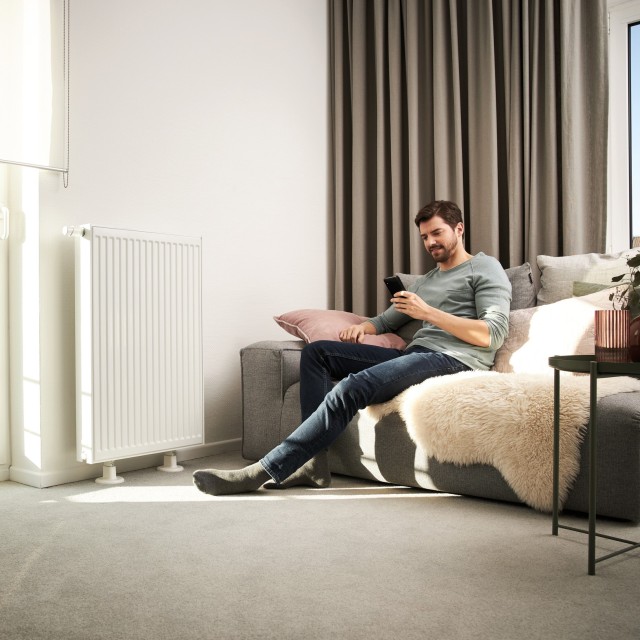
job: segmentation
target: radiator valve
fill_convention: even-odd
[[[69,225],[70,226],[64,226],[62,230],[63,235],[70,237],[84,237],[87,231],[86,227]]]

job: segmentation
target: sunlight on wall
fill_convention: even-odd
[[[22,385],[23,395],[24,451],[25,457],[33,463],[39,468],[42,468],[41,449],[40,396],[40,386],[39,382],[29,380],[25,378]]]
[[[39,271],[40,267],[39,248],[39,171],[32,169],[22,169],[22,209],[24,218],[24,229],[20,265],[21,288],[22,294],[20,313],[22,356],[22,428],[24,432],[24,456],[38,468],[42,468],[42,460],[40,394],[40,344]]]
[[[10,298],[12,361],[10,374],[12,407],[11,412],[13,446],[16,459],[11,462],[18,464],[22,455],[36,467],[42,469],[40,361],[40,285],[39,170],[24,168],[13,172],[7,188],[11,204],[12,227],[10,267],[11,288],[16,292]],[[51,34],[51,3],[47,0],[9,0],[0,7],[0,34],[2,58],[12,63],[0,66],[0,85],[5,97],[0,107],[0,158],[14,162],[49,163],[53,104]]]
[[[10,462],[10,416],[9,383],[8,298],[9,294],[8,285],[8,241],[0,236],[0,481],[8,478],[8,469]],[[8,209],[7,166],[0,164],[0,207],[4,208],[3,214],[9,215]],[[0,235],[4,229],[4,217],[0,227]]]

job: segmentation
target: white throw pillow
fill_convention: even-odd
[[[600,309],[612,309],[608,289],[586,296],[566,299],[547,305],[525,309],[510,312],[509,335],[496,354],[493,370],[500,372],[534,373],[551,372],[548,361],[550,357],[558,355],[585,355],[594,353],[594,332],[595,310]]]

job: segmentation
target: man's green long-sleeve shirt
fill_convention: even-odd
[[[452,356],[473,369],[487,370],[492,366],[496,352],[507,338],[511,297],[511,285],[503,268],[497,260],[480,252],[465,262],[449,270],[442,271],[437,267],[418,279],[407,290],[416,294],[431,306],[458,317],[484,320],[488,326],[491,338],[490,347],[481,347],[465,342],[440,328],[425,321],[415,335],[408,347],[418,345]],[[394,331],[413,319],[392,307],[370,320],[378,334]]]

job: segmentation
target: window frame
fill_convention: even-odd
[[[607,229],[606,252],[613,253],[627,249],[631,247],[630,174],[629,78],[628,58],[629,52],[629,25],[640,21],[640,0],[608,0],[609,34],[609,117]]]

